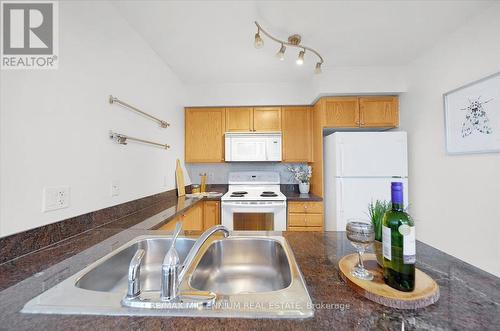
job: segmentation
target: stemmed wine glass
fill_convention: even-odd
[[[347,237],[351,242],[352,245],[358,250],[359,263],[352,268],[351,273],[356,278],[364,280],[372,280],[374,275],[364,268],[363,259],[363,255],[365,251],[370,245],[374,240],[375,237],[373,225],[372,224],[355,220],[349,221],[346,227]]]

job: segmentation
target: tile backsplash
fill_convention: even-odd
[[[291,174],[287,169],[287,167],[293,164],[258,162],[245,162],[241,163],[203,164],[186,164],[186,169],[193,184],[199,184],[200,180],[199,173],[207,173],[207,184],[227,184],[228,180],[228,176],[230,172],[245,171],[272,171],[279,172],[281,184],[298,184],[293,178]]]

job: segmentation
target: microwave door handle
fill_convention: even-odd
[[[269,150],[270,146],[268,146],[269,140],[266,140],[265,149],[264,154],[265,152],[265,160],[268,161],[269,161],[268,152],[268,148]]]

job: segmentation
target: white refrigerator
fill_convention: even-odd
[[[325,190],[324,194],[325,206],[325,231],[345,231],[345,226],[349,219],[362,219],[369,220],[368,211],[368,204],[376,199],[391,201],[391,181],[402,181],[404,189],[404,199],[405,207],[408,202],[408,183],[407,138],[406,132],[397,132],[336,132],[324,138],[324,172]]]

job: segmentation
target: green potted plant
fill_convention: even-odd
[[[391,209],[391,203],[387,201],[376,200],[375,202],[372,201],[368,206],[368,213],[372,224],[373,224],[375,235],[374,248],[378,263],[382,268],[383,264],[382,237],[382,222],[385,212]]]

